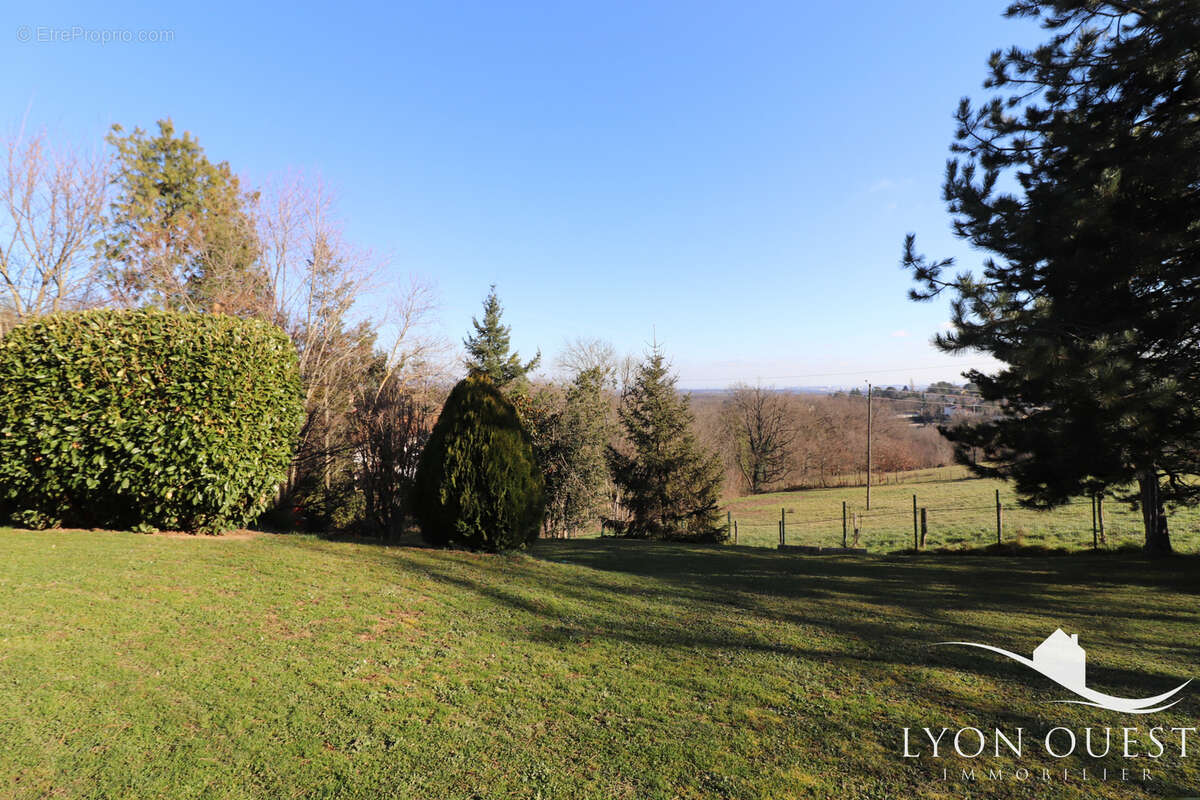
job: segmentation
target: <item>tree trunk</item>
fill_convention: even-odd
[[[1145,536],[1144,550],[1151,554],[1168,554],[1172,552],[1168,529],[1167,519],[1161,497],[1157,472],[1153,469],[1142,471],[1138,477],[1140,496],[1140,503],[1143,517]]]

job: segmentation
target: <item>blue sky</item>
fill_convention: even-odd
[[[388,260],[380,291],[414,273],[434,281],[440,293],[439,326],[458,342],[491,282],[496,282],[518,350],[553,357],[570,337],[602,337],[622,351],[640,352],[657,335],[687,387],[722,386],[737,380],[785,385],[928,382],[988,360],[937,354],[928,339],[948,317],[947,304],[907,302],[908,277],[897,265],[904,233],[915,230],[922,251],[973,266],[982,258],[950,235],[940,185],[958,98],[977,96],[991,49],[1042,38],[1031,24],[1002,19],[1003,0],[907,0],[901,3],[477,2],[295,4],[38,3],[8,9],[0,36],[1,95],[10,133],[22,122],[76,142],[99,142],[111,123],[148,128],[167,115],[252,184],[293,168],[317,174],[336,189],[349,236]],[[45,30],[171,30],[169,43],[45,41]],[[25,25],[34,41],[18,41]]]

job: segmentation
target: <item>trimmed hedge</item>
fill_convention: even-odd
[[[437,545],[457,544],[473,549],[497,552],[523,548],[538,536],[545,509],[544,478],[534,456],[532,442],[515,409],[490,380],[482,376],[463,379],[453,388],[423,450],[414,481],[414,512],[426,540]]]
[[[197,315],[152,310],[136,311],[101,310],[52,315],[12,329],[0,342],[0,512],[7,508],[11,520],[34,527],[61,525],[141,530],[166,529],[213,532],[245,526],[269,505],[290,464],[304,411],[296,350],[285,332],[267,323],[216,314]]]

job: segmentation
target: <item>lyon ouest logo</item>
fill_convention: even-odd
[[[1063,688],[1084,699],[1057,700],[1053,702],[1087,705],[1122,713],[1147,714],[1163,710],[1177,703],[1178,699],[1167,702],[1177,695],[1190,683],[1190,679],[1169,691],[1152,697],[1140,698],[1128,698],[1105,694],[1086,686],[1086,652],[1079,643],[1077,634],[1068,635],[1059,627],[1034,649],[1031,658],[991,645],[963,641],[941,642],[937,644],[972,647],[995,652],[1021,664],[1053,681]]]
[[[967,783],[1004,780],[1048,782],[1060,780],[1074,782],[1141,781],[1162,780],[1151,769],[1188,759],[1188,747],[1200,732],[1197,726],[1164,725],[1136,726],[1089,725],[1082,728],[1059,724],[1040,730],[1023,727],[958,727],[903,728],[902,757],[939,763],[937,780]],[[985,643],[962,641],[938,642],[939,646],[972,648],[998,654],[1049,680],[1068,693],[1051,704],[1078,704],[1121,714],[1146,715],[1161,712],[1181,702],[1180,693],[1192,682],[1188,679],[1166,692],[1146,697],[1125,697],[1105,693],[1087,685],[1087,654],[1076,633],[1068,635],[1060,627],[1032,650],[1032,658]],[[955,756],[968,766],[951,768],[943,759]],[[1061,760],[1074,756],[1076,765],[1065,769]]]

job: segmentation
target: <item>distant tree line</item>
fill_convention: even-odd
[[[866,396],[849,394],[829,395],[780,391],[766,387],[739,385],[724,393],[700,395],[695,401],[704,441],[723,456],[727,491],[753,493],[791,488],[827,487],[865,480],[866,465]],[[937,428],[915,424],[905,406],[876,400],[872,429],[872,467],[878,474],[943,466],[953,462],[953,448]]]

